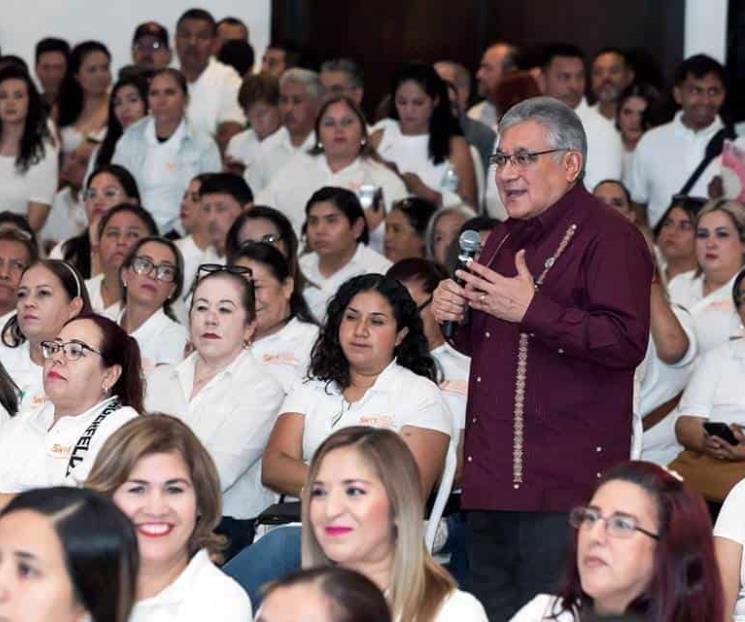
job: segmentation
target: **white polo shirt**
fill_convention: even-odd
[[[137,341],[140,348],[143,372],[147,373],[156,366],[164,364],[175,364],[183,360],[185,346],[188,340],[188,331],[184,326],[168,317],[161,307],[130,335]],[[116,320],[119,325],[127,308],[123,308]]]
[[[229,366],[214,377],[192,398],[195,369],[199,354],[195,352],[179,364],[158,367],[148,376],[145,405],[148,411],[170,414],[181,419],[191,428],[213,457],[220,476],[224,515],[240,519],[253,518],[274,501],[274,494],[261,485],[261,458],[284,397],[284,391],[265,368],[257,362],[250,351],[243,351]]]
[[[27,171],[21,172],[15,167],[16,156],[0,156],[0,211],[7,210],[20,215],[26,216],[29,202],[33,202],[52,206],[57,189],[58,177],[58,150],[48,142],[44,142],[44,154],[38,162],[30,166]]]
[[[182,573],[174,581],[155,596],[136,602],[128,622],[204,622],[208,620],[223,622],[249,622],[252,618],[252,607],[246,592],[231,578],[218,569],[209,558],[207,551],[203,549],[196,553]]]
[[[54,405],[49,401],[39,409],[15,415],[6,426],[0,439],[0,491],[7,493],[18,493],[33,488],[63,485],[78,485],[83,483],[88,475],[98,452],[107,438],[128,421],[140,415],[129,406],[112,407],[117,398],[112,397],[100,402],[80,415],[63,417],[54,423]],[[73,453],[80,461],[70,460]],[[73,465],[68,476],[67,472],[69,464]]]
[[[316,143],[315,132],[311,131],[301,145],[297,147],[292,144],[289,132],[283,125],[273,134],[262,141],[256,161],[257,165],[251,175],[249,184],[256,195],[268,185],[275,174],[295,155],[308,152]],[[256,204],[260,204],[257,199]]]
[[[253,192],[257,192],[260,187],[264,185],[261,179],[261,164],[262,151],[261,147],[263,143],[258,137],[253,129],[247,129],[231,138],[226,148],[226,156],[227,156],[242,163],[245,167],[243,175],[245,180]],[[264,140],[268,139],[273,135],[269,135]]]
[[[46,402],[46,396],[43,386],[43,367],[33,362],[30,357],[30,343],[26,341],[14,349],[0,343],[0,361],[19,389],[20,395],[19,412],[37,409]]]
[[[745,512],[745,479],[734,486],[725,499],[715,524],[713,532],[714,537],[730,540],[742,546],[743,550],[740,561],[739,586],[737,598],[734,611],[733,622],[745,622],[745,522],[742,517]]]
[[[607,179],[621,180],[622,176],[623,160],[623,147],[620,135],[615,128],[613,123],[589,106],[583,97],[581,102],[574,110],[582,122],[587,138],[587,160],[584,180],[586,188],[591,192],[600,181]]]
[[[251,346],[251,351],[256,359],[275,379],[282,386],[286,395],[297,381],[304,379],[307,375],[310,359],[311,350],[318,336],[319,330],[318,326],[293,318],[279,331],[255,341]]]
[[[50,241],[59,242],[78,235],[86,229],[88,224],[86,212],[81,198],[74,199],[70,186],[66,186],[56,194],[51,209],[39,235],[44,243]]]
[[[713,123],[703,130],[695,131],[682,124],[682,111],[679,111],[671,122],[650,130],[642,136],[635,150],[632,158],[630,170],[624,181],[634,202],[647,205],[647,215],[650,226],[654,228],[670,204],[673,196],[679,192],[703,159],[707,145],[715,134],[724,126],[721,120],[718,116]],[[715,158],[708,166],[688,193],[691,196],[708,197],[708,185],[712,178],[721,172],[720,158]]]
[[[100,273],[89,279],[85,280],[85,285],[88,292],[92,308],[97,313],[115,321],[121,312],[122,308],[121,300],[105,308],[101,290],[104,277],[104,273]]]
[[[732,289],[736,275],[725,285],[704,297],[703,292],[704,280],[703,273],[697,276],[695,271],[689,271],[678,275],[671,280],[668,287],[671,302],[687,309],[693,317],[697,344],[701,354],[723,343],[727,342],[730,337],[738,333],[741,322],[734,305],[732,297]]]
[[[560,610],[562,601],[559,597],[546,594],[539,594],[520,609],[510,620],[510,622],[577,622],[579,616],[569,611],[564,611],[560,615],[556,615]]]
[[[314,317],[320,321],[325,318],[327,303],[343,283],[355,276],[370,273],[376,273],[385,274],[392,264],[387,258],[371,249],[363,243],[358,243],[356,252],[351,259],[345,266],[329,277],[324,277],[318,269],[319,259],[318,254],[314,252],[303,255],[299,258],[299,265],[308,282],[304,291],[303,295]]]
[[[189,95],[189,102],[187,110],[187,116],[194,125],[214,137],[221,122],[235,122],[245,126],[246,121],[243,111],[238,102],[238,95],[242,82],[241,78],[234,68],[224,64],[211,57],[205,69],[196,80],[188,85]]]
[[[454,418],[454,430],[461,432],[465,427],[465,419],[471,358],[464,355],[445,342],[430,352],[436,363],[440,374],[439,385]]]
[[[300,414],[304,416],[303,449],[303,460],[307,462],[321,443],[337,429],[358,425],[389,429],[397,433],[405,426],[409,426],[439,431],[453,437],[452,415],[440,390],[433,382],[399,365],[394,361],[383,371],[361,399],[351,404],[344,397],[338,385],[314,379],[296,384],[284,402],[280,412]]]
[[[386,210],[387,212],[393,202],[407,197],[408,193],[402,180],[384,165],[368,158],[357,158],[348,166],[336,173],[331,170],[324,155],[310,155],[305,152],[293,156],[274,175],[267,186],[256,198],[256,204],[270,205],[283,212],[290,220],[298,236],[306,219],[305,210],[306,205],[313,193],[325,186],[331,186],[344,188],[356,193],[362,185],[373,185],[382,189]]]

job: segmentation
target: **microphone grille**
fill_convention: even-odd
[[[477,231],[469,229],[470,230],[463,231],[460,236],[458,241],[460,249],[467,252],[476,252],[480,250],[481,244],[481,237]]]

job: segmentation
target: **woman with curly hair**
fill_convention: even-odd
[[[378,274],[369,274],[355,277],[344,283],[329,304],[327,319],[313,348],[308,380],[295,386],[286,399],[264,454],[262,476],[263,483],[278,492],[298,496],[307,476],[308,462],[319,445],[337,429],[354,425],[364,425],[390,429],[400,434],[413,453],[420,473],[423,498],[427,497],[442,473],[446,453],[452,433],[452,419],[444,399],[435,383],[436,367],[430,355],[417,307],[405,287],[395,280]]]
[[[13,65],[7,65],[0,72],[0,204],[3,209],[25,216],[34,231],[41,230],[51,207],[57,188],[58,172],[57,151],[49,130],[43,101],[30,77],[23,69]]]

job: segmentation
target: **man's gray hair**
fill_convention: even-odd
[[[349,78],[353,88],[363,88],[364,84],[364,74],[360,65],[353,60],[348,58],[336,58],[325,61],[320,68],[320,72],[332,72],[337,71],[345,73]]]
[[[323,88],[318,73],[310,70],[299,68],[292,68],[285,71],[279,79],[279,84],[280,88],[288,82],[293,82],[305,85],[310,96],[314,99],[319,99],[323,92]]]
[[[498,125],[498,135],[502,135],[506,129],[519,123],[530,120],[537,122],[545,128],[547,140],[551,148],[573,150],[581,153],[583,160],[583,174],[587,159],[587,140],[585,131],[581,121],[575,112],[568,106],[557,99],[543,96],[527,99],[515,105],[504,114]]]

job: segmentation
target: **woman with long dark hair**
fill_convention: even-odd
[[[44,103],[33,82],[24,70],[14,65],[6,65],[0,71],[0,203],[3,209],[26,216],[34,232],[41,229],[51,208],[57,188],[58,172],[57,148],[48,126]]]
[[[469,148],[458,123],[450,109],[446,85],[431,65],[414,63],[403,66],[396,74],[391,91],[389,118],[371,137],[372,143],[382,158],[392,164],[403,178],[409,192],[429,200],[439,206],[457,204],[463,202],[473,206],[478,205],[475,171]]]

